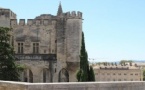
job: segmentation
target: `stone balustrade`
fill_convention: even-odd
[[[56,54],[15,54],[16,60],[41,60],[52,61],[56,61]]]

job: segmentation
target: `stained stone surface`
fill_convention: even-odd
[[[69,74],[65,79],[66,79],[70,79],[66,81],[73,82],[77,81],[76,76],[76,74],[79,68],[79,64],[80,60],[79,56],[80,56],[81,43],[82,23],[82,12],[77,11],[79,12],[74,11],[70,12],[63,12],[62,8],[60,3],[58,10],[58,14],[56,15],[46,14],[42,14],[38,16],[34,17],[34,19],[26,19],[28,20],[22,19],[18,20],[16,17],[17,15],[12,11],[10,9],[0,8],[0,26],[7,27],[11,27],[12,29],[11,36],[12,34],[10,43],[13,45],[15,53],[19,61],[20,62],[16,62],[25,66],[25,70],[26,72],[21,73],[21,81],[26,81],[30,82],[27,79],[31,78],[31,82],[43,82],[47,81],[52,82],[58,82],[59,80],[64,78],[65,77],[60,77],[60,72],[65,69],[68,74]],[[51,58],[49,58],[49,55],[53,55],[52,54],[56,56],[52,58],[57,58],[54,60]],[[48,73],[43,73],[46,72],[42,70],[46,69],[50,72]],[[51,76],[46,80],[45,80],[47,76]],[[35,52],[36,50],[36,43],[37,45],[37,52]],[[31,72],[31,74],[29,73],[27,72]],[[22,54],[24,55],[19,55]]]
[[[0,81],[0,90],[145,90],[145,82],[141,81],[140,82],[138,81],[126,81],[128,82],[123,81],[107,82],[78,82],[80,83],[76,82],[62,83],[30,83],[18,82],[4,81]]]

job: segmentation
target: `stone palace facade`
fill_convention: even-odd
[[[78,12],[73,11],[71,12],[66,12],[64,13],[60,4],[58,8],[57,15],[45,14],[38,16],[33,19],[28,19],[26,22],[24,18],[17,21],[16,14],[9,9],[4,8],[0,8],[0,26],[3,27],[8,27],[12,28],[11,44],[13,45],[15,53],[15,55],[17,59],[17,63],[21,64],[25,67],[23,72],[21,74],[21,81],[28,82],[70,82],[77,81],[76,78],[76,73],[79,68],[79,64],[80,60],[79,58],[81,45],[82,23],[82,13],[78,11]]]

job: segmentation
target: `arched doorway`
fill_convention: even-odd
[[[26,69],[25,68],[24,73],[23,77],[24,75],[23,81],[26,82],[33,82],[33,74],[31,70],[30,69]]]
[[[50,82],[50,78],[48,77],[50,77],[49,73],[50,75],[49,70],[50,69],[44,68],[43,71],[43,82]]]
[[[68,71],[64,68],[60,70],[59,75],[59,80],[57,81],[62,82],[69,82],[69,75]]]
[[[31,70],[29,68],[29,82],[31,82],[32,84],[33,80],[33,74]]]

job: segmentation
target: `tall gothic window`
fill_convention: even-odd
[[[39,43],[33,43],[33,53],[39,53]]]
[[[18,43],[18,53],[23,53],[23,43]]]

